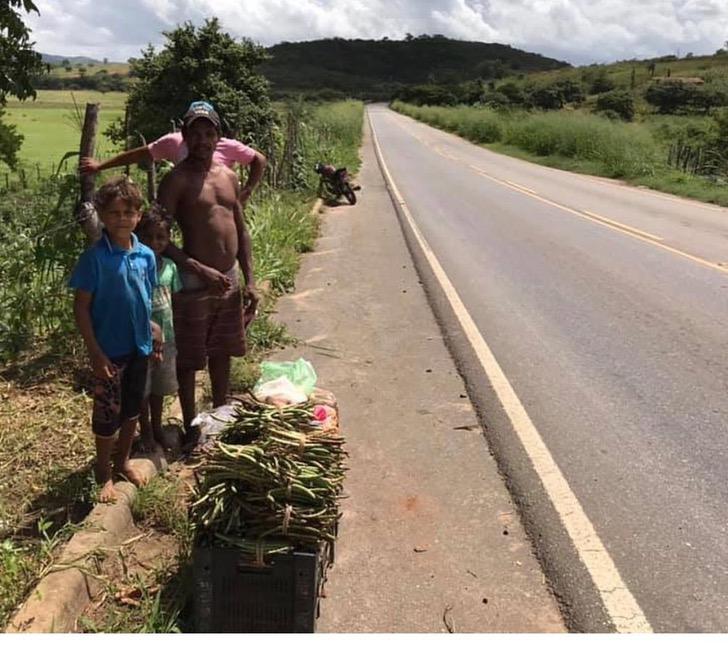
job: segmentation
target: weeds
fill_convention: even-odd
[[[138,490],[132,506],[132,513],[136,522],[156,529],[163,532],[172,533],[181,538],[185,536],[187,528],[187,516],[182,493],[182,485],[179,481],[166,476],[157,475],[149,483]]]
[[[696,117],[677,117],[661,118],[657,116],[644,123],[627,123],[577,111],[531,112],[525,110],[499,111],[490,108],[469,106],[448,107],[414,106],[395,101],[392,106],[395,110],[436,127],[456,133],[476,143],[487,144],[494,150],[540,163],[573,171],[624,179],[632,183],[728,206],[728,192],[724,184],[676,171],[667,167],[667,148],[673,139],[705,140],[715,136],[715,127]]]
[[[0,544],[0,627],[5,628],[15,608],[23,601],[40,577],[48,571],[53,564],[56,550],[77,530],[77,526],[68,523],[57,529],[50,520],[41,519],[37,522],[35,538],[5,538]]]

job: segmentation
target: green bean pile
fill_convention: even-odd
[[[333,542],[339,516],[338,503],[342,496],[346,454],[341,436],[323,432],[314,422],[313,405],[293,406],[280,409],[248,399],[239,403],[233,420],[225,428],[198,473],[200,478],[190,513],[198,537],[210,544],[238,547],[243,553],[263,556],[296,548],[316,548],[323,542]]]

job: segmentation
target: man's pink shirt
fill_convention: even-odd
[[[167,134],[149,144],[148,148],[154,161],[168,160],[176,164],[185,159],[188,154],[188,149],[183,139],[181,132]],[[231,168],[236,162],[243,166],[250,164],[255,157],[255,150],[234,139],[220,138],[212,158],[217,162]]]

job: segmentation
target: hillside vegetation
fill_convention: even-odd
[[[392,99],[405,86],[428,82],[454,84],[476,79],[498,79],[508,75],[570,67],[567,63],[500,44],[461,41],[438,36],[421,35],[403,40],[348,40],[337,38],[295,43],[281,43],[265,50],[270,58],[260,66],[260,72],[270,80],[273,97],[282,97],[301,94],[326,98],[347,96],[368,99]],[[125,90],[130,80],[130,64],[68,59],[52,60],[46,56],[50,71],[38,80],[37,87],[49,89]]]
[[[296,43],[281,43],[268,49],[271,59],[261,66],[261,71],[271,82],[273,92],[280,95],[295,92],[309,93],[317,89],[325,89],[365,98],[391,98],[404,86],[428,82],[441,83],[456,83],[470,80],[500,78],[509,74],[548,70],[569,67],[567,63],[500,44],[462,41],[438,36],[423,35],[402,40],[347,40],[338,38]]]

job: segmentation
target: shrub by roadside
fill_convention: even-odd
[[[665,137],[657,137],[658,128],[640,123],[627,123],[577,111],[548,112],[500,111],[485,107],[445,107],[413,106],[396,101],[391,105],[394,110],[436,127],[453,132],[479,144],[485,144],[493,150],[562,169],[622,179],[631,183],[723,205],[728,205],[728,186],[709,179],[690,175],[669,167],[666,162],[669,143]],[[665,122],[661,128],[664,133],[673,128]]]

